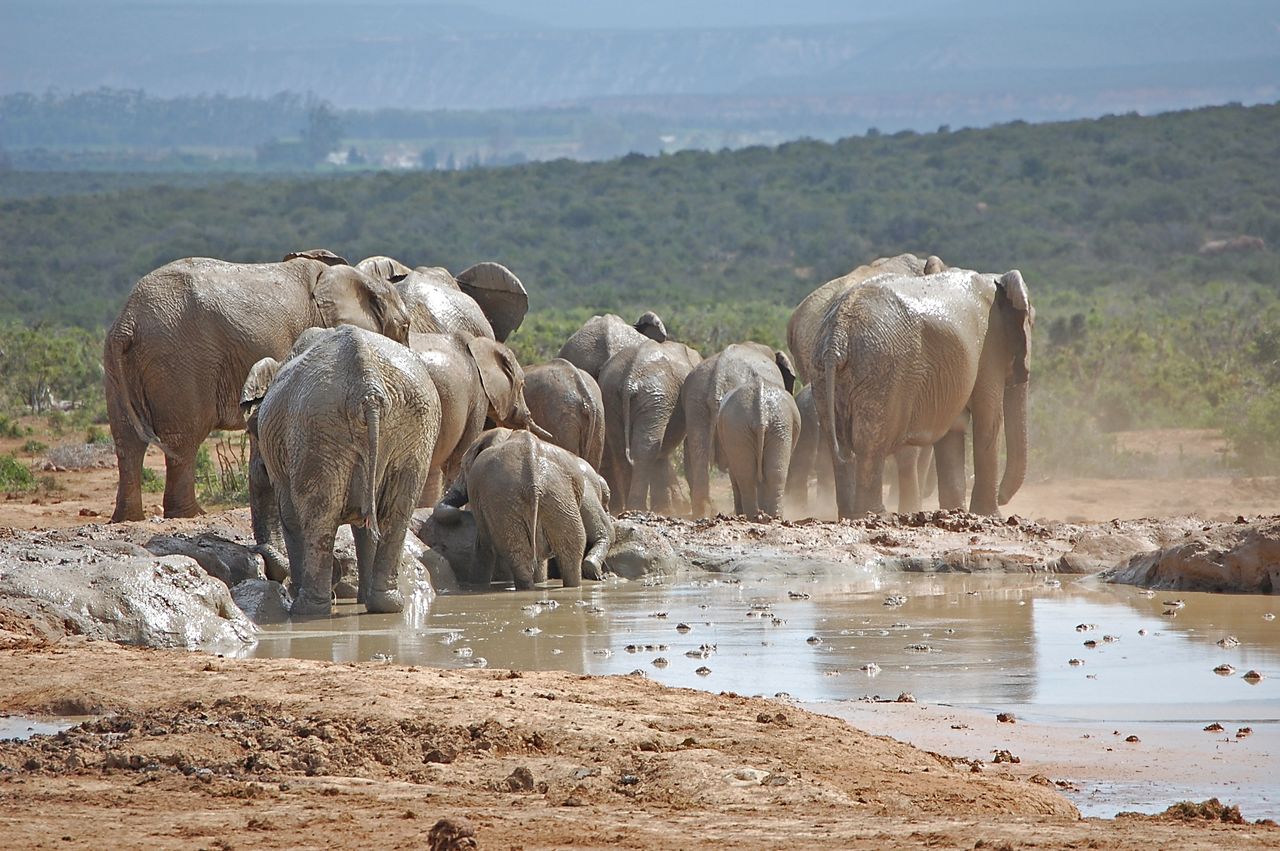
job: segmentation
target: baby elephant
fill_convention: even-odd
[[[240,397],[252,437],[251,508],[257,544],[270,546],[283,530],[294,598],[292,615],[327,615],[331,612],[333,547],[338,525],[350,523],[353,529],[360,580],[360,598],[369,612],[397,612],[404,608],[396,579],[409,520],[424,483],[439,430],[440,401],[424,362],[403,344],[346,324],[334,329],[311,329],[301,334],[283,365],[267,357],[254,365]]]
[[[715,423],[716,455],[729,470],[734,497],[734,512],[752,517],[761,513],[779,517],[793,445],[801,430],[800,414],[794,399],[785,389],[765,382],[758,376],[727,394],[719,407]]]
[[[601,579],[606,555],[613,539],[613,521],[608,512],[609,490],[602,477],[584,460],[525,431],[492,430],[481,436],[463,457],[461,472],[435,510],[438,520],[448,523],[456,508],[469,503],[476,527],[474,567],[470,579],[472,585],[487,589],[495,573],[503,575],[509,572],[517,588],[528,589],[547,578],[546,558],[556,557],[564,587],[578,587],[583,577]]]

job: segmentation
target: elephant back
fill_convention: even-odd
[[[493,329],[477,303],[463,292],[459,291],[447,271],[441,268],[420,267],[394,283],[409,312],[412,331],[419,333],[460,333],[466,336],[496,339]]]

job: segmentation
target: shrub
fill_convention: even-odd
[[[165,483],[163,475],[148,467],[143,466],[141,477],[141,487],[144,492],[151,493],[158,493],[163,492]]]
[[[21,447],[21,452],[28,454],[38,454],[48,450],[48,445],[43,442],[33,438],[26,441]]]
[[[11,454],[0,455],[0,491],[12,493],[29,491],[35,488],[35,479],[30,469]]]

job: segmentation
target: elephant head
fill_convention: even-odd
[[[393,258],[381,255],[366,258],[358,263],[355,267],[366,273],[386,281],[392,281],[396,278],[408,275],[411,269]]]
[[[483,389],[489,401],[489,417],[500,426],[527,429],[540,438],[551,440],[551,435],[534,422],[524,397],[524,372],[513,352],[504,344],[482,337],[475,337],[467,340],[467,347],[478,369]]]
[[[273,358],[268,357],[260,360],[252,366],[244,384],[241,392],[239,405],[252,431],[254,416],[271,383],[279,371],[281,363]]]
[[[347,265],[334,265],[320,273],[312,287],[312,298],[320,320],[318,324],[328,327],[347,324],[382,334],[407,346],[410,318],[405,303],[396,288],[386,281]]]
[[[642,334],[660,343],[670,338],[663,322],[657,314],[650,310],[641,315],[633,327]]]
[[[1030,302],[1027,287],[1019,270],[1011,270],[997,280],[997,303],[1011,355],[1003,400],[1004,422],[1006,446],[1006,466],[998,490],[998,505],[1007,504],[1020,487],[1025,477],[1028,451],[1028,434],[1027,411],[1030,370],[1029,365],[1032,333],[1035,311]]]
[[[318,261],[330,266],[348,265],[348,261],[332,252],[326,249],[310,249],[302,251],[288,253],[282,259],[282,263],[295,259],[305,259]]]
[[[511,429],[500,427],[487,430],[477,437],[463,455],[459,465],[459,471],[455,479],[433,509],[433,517],[440,523],[450,526],[456,526],[461,518],[461,507],[469,502],[468,483],[468,474],[476,459],[483,451],[506,440],[514,433]]]

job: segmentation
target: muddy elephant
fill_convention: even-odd
[[[944,509],[963,505],[966,420],[972,421],[975,476],[970,511],[994,516],[1019,488],[1025,475],[1027,456],[1026,410],[1033,311],[1022,275],[1016,269],[999,276],[954,269],[926,276],[894,275],[879,277],[844,291],[828,308],[814,353],[814,398],[825,439],[829,439],[831,454],[841,463],[857,465],[853,505],[839,504],[842,518],[884,509],[881,486],[885,458],[904,446],[935,446],[940,504]],[[1004,426],[1007,460],[1003,479],[998,481],[998,438]]]
[[[832,303],[851,287],[860,285],[877,276],[889,274],[920,276],[945,270],[945,265],[936,255],[924,259],[908,253],[893,257],[879,258],[823,285],[810,294],[797,306],[788,323],[787,336],[797,375],[804,383],[811,384],[815,379],[814,351],[820,340],[823,320]],[[823,477],[830,471],[838,502],[851,511],[856,474],[851,464],[831,459],[828,452],[830,441],[821,430],[826,425],[819,419],[819,432],[810,434],[818,441],[814,469],[819,475],[819,492],[825,489],[826,481]],[[904,447],[895,458],[898,471],[899,512],[915,511],[920,509],[921,487],[919,476],[909,472],[929,465],[932,453],[930,448]],[[792,501],[807,501],[807,488],[802,496],[799,481],[797,476],[792,491]]]
[[[758,378],[769,384],[783,389],[789,394],[792,390],[796,376],[791,360],[787,354],[754,342],[732,344],[698,364],[689,374],[682,387],[680,401],[683,419],[673,420],[684,427],[684,460],[686,475],[689,483],[693,517],[703,517],[715,513],[710,498],[710,464],[725,465],[711,451],[717,414],[725,397],[736,388],[753,382]]]
[[[525,397],[533,418],[540,423],[547,423],[551,431],[550,437],[540,436],[586,460],[597,472],[601,467],[605,435],[604,407],[600,389],[595,379],[563,358],[555,358],[546,363],[533,366],[525,371]]]
[[[428,478],[417,504],[432,505],[439,499],[444,482],[451,481],[458,473],[462,455],[485,428],[486,417],[501,427],[530,429],[541,437],[551,436],[535,422],[525,398],[525,374],[515,355],[506,345],[485,337],[469,337],[464,334],[421,334],[410,332],[409,347],[422,358],[440,397],[441,423]]]
[[[579,587],[583,578],[602,579],[605,558],[613,539],[613,522],[608,510],[610,491],[603,478],[582,458],[526,432],[497,429],[485,432],[465,453],[460,473],[435,509],[435,516],[443,523],[454,522],[459,507],[467,504],[475,521],[475,554],[470,585],[487,589],[494,576],[511,576],[517,588],[528,589],[547,579],[547,558],[555,558],[564,587]]]
[[[734,513],[751,517],[759,515],[781,516],[782,503],[793,446],[802,429],[800,412],[788,389],[776,385],[757,374],[729,392],[721,403],[714,422],[715,454],[723,459],[729,471],[734,498]]]
[[[396,578],[410,518],[428,472],[440,425],[440,400],[425,363],[405,346],[353,326],[304,331],[283,364],[268,358],[255,364],[242,390],[242,406],[254,422],[252,451],[267,480],[251,490],[251,508],[258,545],[271,545],[277,523],[287,551],[293,596],[292,615],[328,615],[331,610],[334,540],[339,525],[351,523],[356,546],[361,600],[369,612],[397,612],[404,608]]]
[[[455,277],[442,267],[421,266],[411,269],[393,258],[376,256],[359,261],[358,268],[393,284],[400,293],[410,313],[413,331],[421,333],[460,333],[491,338],[503,342],[522,322],[528,308],[528,294],[518,278],[506,267],[494,262],[477,263]]]
[[[615,496],[614,510],[651,510],[669,514],[675,483],[671,454],[684,438],[684,416],[678,401],[685,379],[701,361],[700,353],[683,344],[669,340],[661,343],[648,340],[612,356],[601,371],[599,382],[605,409],[606,428],[603,473]]]
[[[583,324],[562,346],[556,356],[569,361],[598,381],[603,366],[615,354],[650,339],[660,343],[668,339],[667,331],[660,317],[652,312],[643,313],[634,325],[630,325],[620,317],[614,314],[596,315]]]
[[[349,324],[382,333],[402,343],[408,339],[409,317],[401,295],[388,283],[359,271],[329,251],[315,250],[288,255],[280,263],[238,264],[207,258],[184,258],[155,270],[138,281],[106,337],[104,349],[104,389],[120,475],[112,521],[143,519],[141,488],[142,463],[148,444],[157,444],[166,455],[165,517],[188,517],[202,513],[195,494],[195,457],[200,444],[214,429],[237,430],[246,426],[237,402],[251,365],[265,357],[283,359],[304,329]]]

